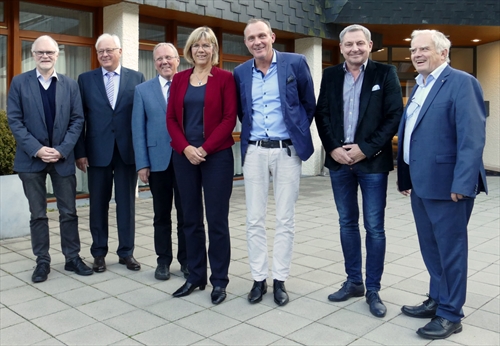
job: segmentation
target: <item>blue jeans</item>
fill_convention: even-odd
[[[384,226],[384,221],[387,191],[388,173],[363,173],[355,166],[343,165],[339,170],[335,171],[330,170],[330,175],[334,198],[339,216],[341,243],[344,257],[347,280],[356,283],[362,283],[362,263],[361,240],[359,226],[358,185],[360,186],[362,195],[363,221],[366,232],[366,289],[379,291],[385,256],[386,240]]]
[[[61,176],[56,170],[53,164],[48,164],[45,169],[39,172],[18,174],[23,184],[24,192],[28,200],[31,215],[30,226],[32,249],[35,256],[37,256],[37,263],[45,262],[50,263],[51,259],[49,252],[50,245],[48,220],[46,212],[47,208],[46,183],[46,177],[48,173],[51,177],[54,193],[57,200],[57,207],[59,211],[59,216],[61,243],[62,251],[67,260],[73,259],[79,255],[80,249],[80,242],[78,230],[78,219],[76,209],[76,179],[75,174],[67,176]]]

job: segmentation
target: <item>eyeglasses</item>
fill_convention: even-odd
[[[163,57],[159,57],[154,60],[157,62],[163,62],[163,60],[167,60],[169,62],[173,60],[178,58],[178,56],[161,56]]]
[[[46,56],[51,57],[55,55],[56,53],[56,51],[33,51],[34,54],[38,57],[42,57],[44,55],[48,55]]]
[[[212,48],[212,45],[210,44],[206,44],[198,45],[200,44],[195,44],[191,46],[191,49],[195,51],[200,50],[198,49],[203,48],[203,50],[208,50]]]
[[[422,106],[415,100],[415,97],[413,97],[407,107],[406,113],[406,117],[407,119],[413,117],[413,115],[417,114],[418,109]]]
[[[114,50],[121,49],[119,48],[109,48],[107,49],[102,49],[97,51],[97,54],[101,56],[102,55],[105,53],[108,55],[109,55],[113,54]]]

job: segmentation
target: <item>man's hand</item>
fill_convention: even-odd
[[[138,175],[141,181],[144,183],[148,184],[149,182],[150,168],[143,168],[138,171]]]
[[[42,159],[43,162],[50,163],[54,163],[58,161],[62,156],[56,149],[44,146],[37,152],[36,156],[41,159]]]
[[[206,161],[202,153],[199,149],[194,147],[190,145],[185,148],[183,152],[186,157],[190,162],[190,163],[194,165],[198,165],[202,162]]]
[[[358,144],[349,144],[341,147],[345,149],[348,156],[351,160],[351,162],[347,164],[351,165],[355,164],[361,161],[366,158],[366,157],[359,147]]]
[[[407,190],[399,191],[401,194],[407,197],[409,197],[411,194],[411,189],[409,189]]]
[[[347,151],[342,147],[338,147],[330,152],[330,156],[337,162],[341,164],[347,164],[347,165],[351,164],[352,160],[352,158],[347,155]]]
[[[451,193],[451,197],[452,201],[457,202],[460,200],[465,198],[465,196],[461,194],[453,193]]]
[[[87,168],[89,165],[88,166],[88,161],[86,157],[84,157],[76,160],[76,164],[77,168],[84,172],[85,173],[87,172]]]

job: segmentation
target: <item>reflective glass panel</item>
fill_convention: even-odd
[[[178,26],[177,29],[177,48],[182,49],[184,49],[184,47],[186,43],[189,36],[194,29],[193,28]]]
[[[93,28],[93,16],[91,12],[70,9],[25,2],[20,2],[19,26],[20,30],[26,30],[44,32],[63,34],[76,36],[93,37],[92,26]]]
[[[4,2],[2,1],[0,1],[0,22],[4,22],[5,21],[4,14]]]
[[[166,40],[165,35],[165,27],[163,26],[146,23],[141,23],[140,21],[139,26],[139,39],[142,40],[149,40],[159,42],[163,42]]]
[[[223,33],[223,52],[227,54],[231,54],[252,57],[246,46],[242,35],[238,35]]]

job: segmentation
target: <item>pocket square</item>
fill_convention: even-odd
[[[380,90],[380,86],[377,84],[378,85],[374,85],[372,88],[372,91],[375,91]]]

